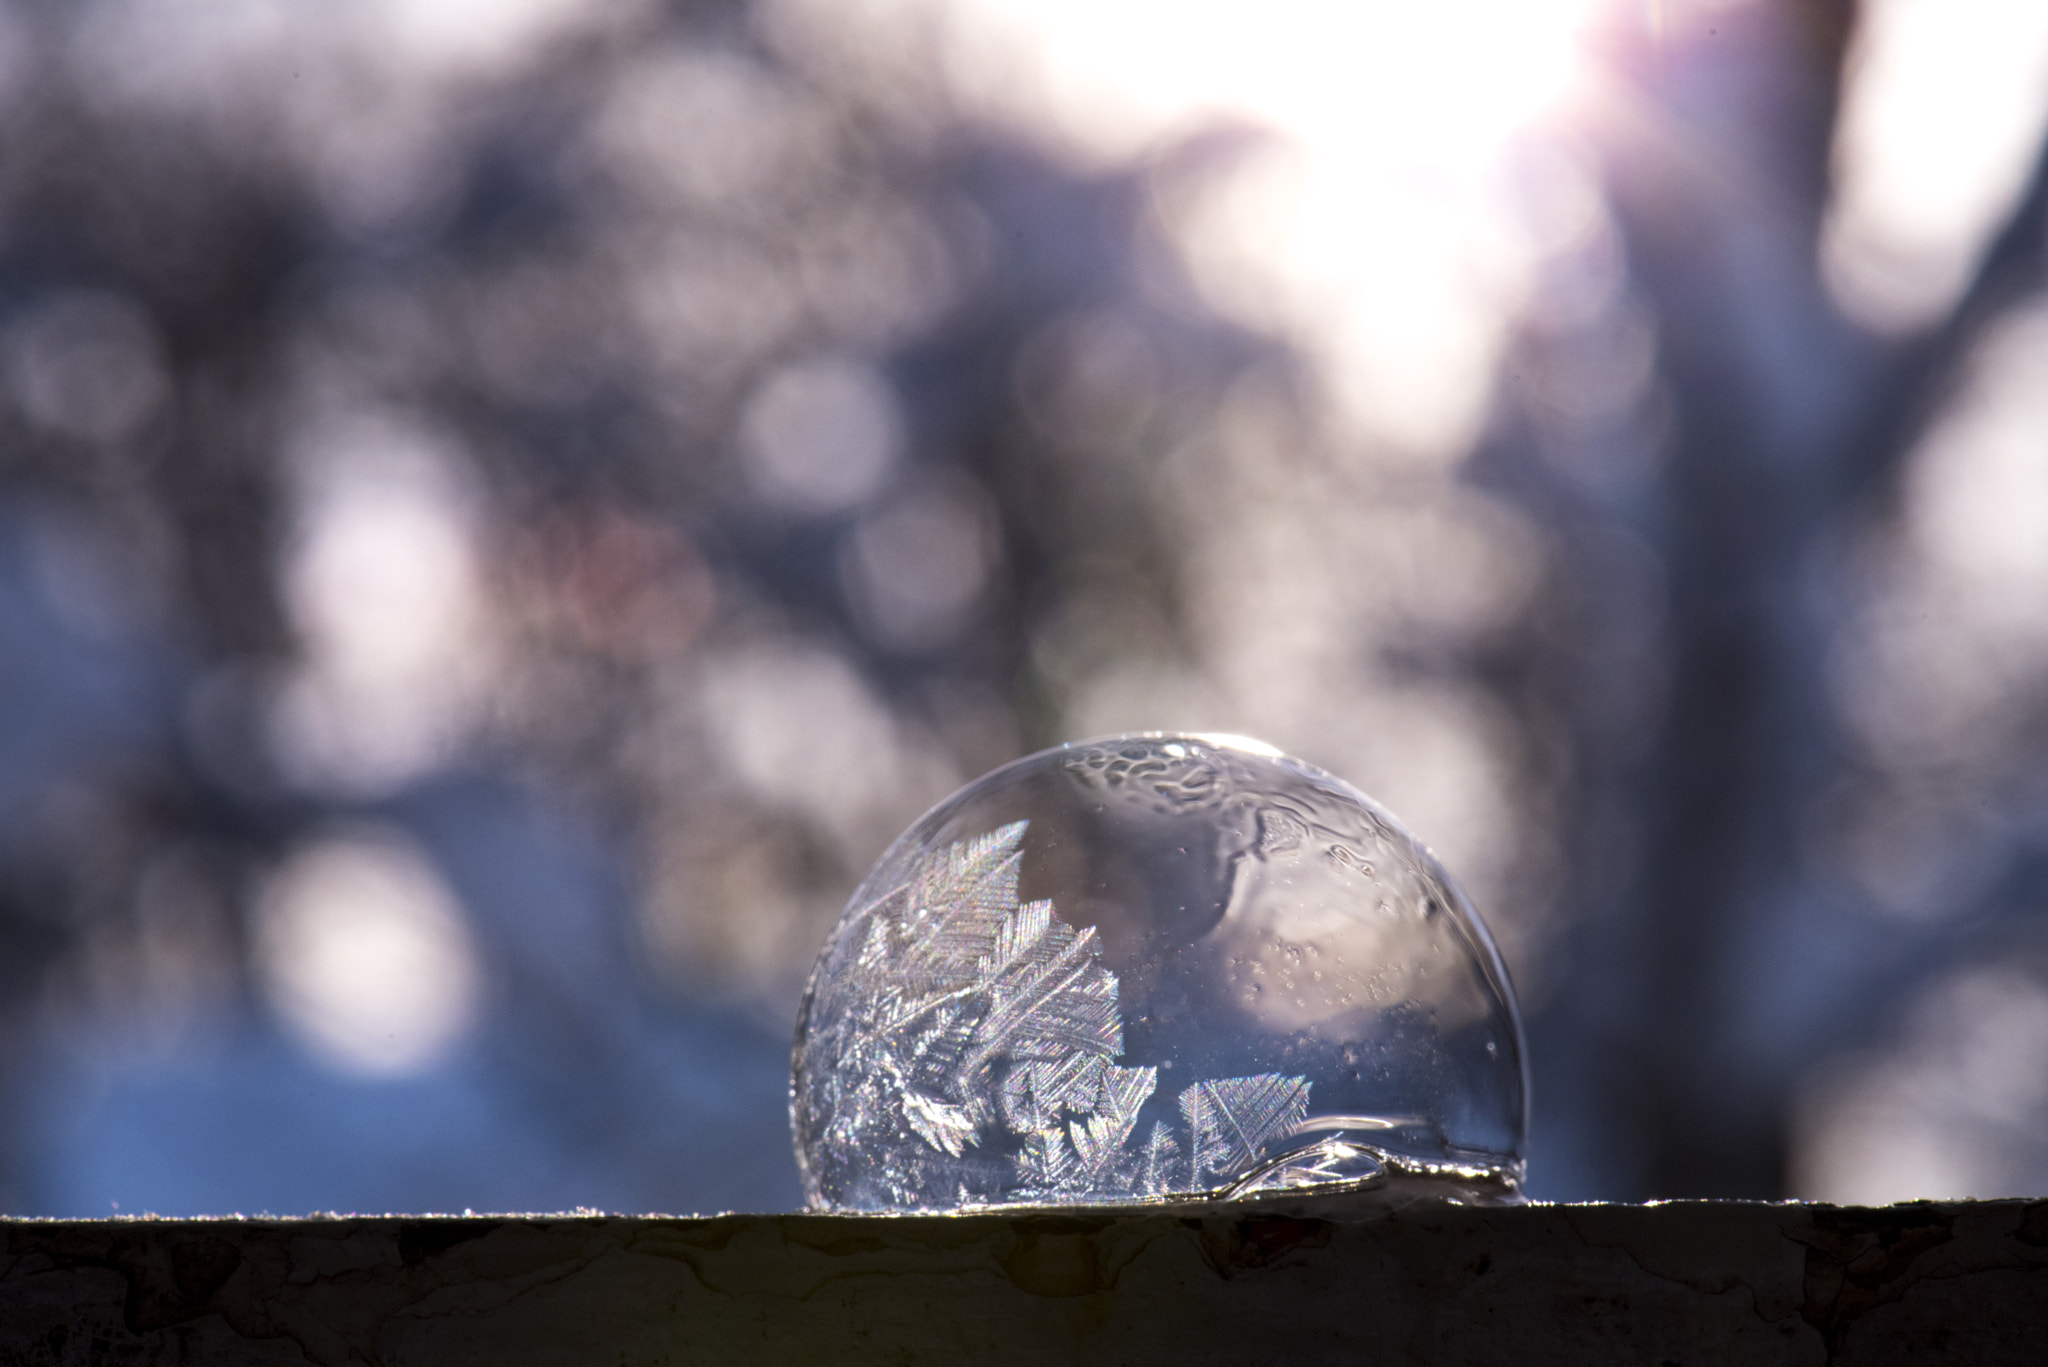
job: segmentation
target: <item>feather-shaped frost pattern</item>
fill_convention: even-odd
[[[1074,1154],[1061,1131],[1054,1127],[1026,1134],[1017,1160],[1017,1175],[1025,1191],[1058,1191],[1069,1185],[1075,1166]]]
[[[1164,1121],[1154,1123],[1139,1162],[1136,1185],[1140,1194],[1155,1195],[1172,1190],[1178,1178],[1178,1162],[1180,1147]]]
[[[1068,1136],[1083,1168],[1092,1175],[1109,1171],[1138,1122],[1140,1108],[1156,1087],[1157,1069],[1107,1066],[1102,1070],[1099,1100],[1091,1114],[1068,1124]]]
[[[1025,823],[1017,821],[919,860],[901,884],[864,907],[857,956],[866,990],[851,987],[828,1004],[839,1046],[829,1135],[835,1141],[909,1154],[886,1172],[882,1184],[890,1200],[910,1206],[935,1185],[992,1180],[985,1161],[968,1157],[994,1125],[1012,1140],[1014,1178],[1048,1191],[1072,1180],[1082,1163],[1066,1132],[1069,1122],[1080,1125],[1090,1157],[1106,1165],[1135,1119],[1112,1108],[1129,1100],[1135,1085],[1110,1063],[1123,1048],[1116,978],[1099,963],[1100,945],[1093,929],[1079,932],[1059,918],[1051,901],[1019,902],[1017,892]],[[1120,1080],[1106,1089],[1105,1076],[1113,1070]]]
[[[1066,924],[1051,901],[1018,902],[1025,822],[1019,820],[925,856],[910,866],[901,882],[850,916],[845,945],[861,971],[842,975],[812,1007],[813,1038],[831,1041],[819,1122],[826,1140],[882,1204],[908,1209],[1016,1196],[1122,1198],[1217,1189],[1262,1159],[1270,1142],[1292,1131],[1307,1111],[1307,1080],[1272,1074],[1197,1081],[1178,1094],[1179,1126],[1158,1116],[1156,1068],[1122,1066],[1123,1035],[1117,976],[1102,965],[1098,933]]]
[[[889,955],[889,923],[878,914],[868,921],[856,960],[862,970],[872,970],[885,963]]]
[[[1013,905],[995,935],[989,955],[976,966],[989,994],[990,1009],[976,1040],[977,1063],[1002,1051],[1057,1054],[1070,1049],[1113,1058],[1122,1048],[1115,976],[1099,965],[1100,943],[1093,928],[1078,933],[1058,917],[1050,901]],[[1033,1042],[1052,1046],[1050,1050],[1032,1050]]]
[[[932,1147],[956,1157],[975,1141],[980,1119],[972,1105],[950,1105],[918,1092],[906,1092],[904,1107],[905,1115],[912,1129]]]
[[[1101,1075],[1107,1064],[1102,1056],[1070,1051],[1062,1055],[1032,1059],[1014,1068],[1010,1075],[1021,1095],[1016,1110],[1020,1129],[1036,1131],[1055,1125],[1062,1112],[1084,1112],[1091,1109],[1101,1089]]]
[[[1268,1143],[1289,1133],[1305,1118],[1310,1087],[1306,1079],[1270,1073],[1246,1077],[1203,1080],[1182,1091],[1177,1103],[1190,1137],[1188,1152],[1189,1180],[1194,1189],[1203,1189],[1214,1179],[1226,1179],[1255,1161]]]
[[[994,971],[999,972],[1030,951],[1031,947],[1042,942],[1053,921],[1053,908],[1050,900],[1040,900],[1018,906],[1014,915],[1006,917],[997,934],[993,952],[984,972]]]
[[[904,902],[902,956],[907,984],[918,994],[945,993],[974,985],[1005,921],[1017,911],[1016,891],[1021,857],[1019,848],[1026,823],[1018,821],[971,840],[956,843],[915,869]]]

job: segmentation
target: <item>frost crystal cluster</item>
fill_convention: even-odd
[[[791,1111],[808,1199],[829,1209],[926,1209],[1219,1196],[1324,1183],[1423,1182],[1465,1199],[1511,1199],[1519,1189],[1525,1098],[1520,1031],[1507,981],[1483,928],[1432,857],[1385,812],[1335,777],[1247,742],[1195,736],[1141,736],[1070,746],[1028,757],[975,782],[928,814],[891,848],[854,896],[822,954],[799,1016]]]

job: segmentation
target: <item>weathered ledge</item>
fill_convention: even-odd
[[[723,1216],[711,1218],[537,1216],[0,1222],[0,1361],[9,1364],[504,1364],[1116,1362],[1127,1363],[1315,1362],[1683,1367],[1704,1364],[2040,1363],[2048,1360],[2048,1200],[1915,1204],[1873,1209],[1739,1203],[1473,1208],[1424,1203],[1393,1211],[1208,1207],[1073,1210],[942,1217]]]

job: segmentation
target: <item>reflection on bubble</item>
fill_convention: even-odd
[[[1153,735],[1059,747],[997,770],[936,807],[891,847],[855,894],[818,963],[798,1024],[791,1114],[811,1204],[840,1209],[915,1209],[1229,1195],[1327,1184],[1416,1186],[1461,1199],[1512,1199],[1522,1183],[1525,1092],[1520,1028],[1510,988],[1483,926],[1432,856],[1384,811],[1338,779],[1258,745],[1230,738]]]

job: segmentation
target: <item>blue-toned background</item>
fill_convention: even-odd
[[[1490,920],[1522,994],[1536,1068],[1530,1191],[1548,1199],[1795,1195],[1854,1201],[2039,1192],[2048,1179],[2048,185],[2048,11],[2025,0],[1493,0],[1272,7],[992,0],[353,0],[9,0],[0,6],[0,1212],[33,1215],[418,1210],[787,1208],[798,1200],[785,1120],[789,1031],[805,972],[842,900],[892,835],[964,780],[1039,746],[1128,729],[1253,734],[1359,783],[1439,851]]]

